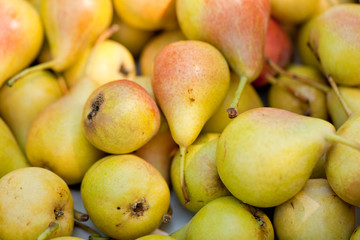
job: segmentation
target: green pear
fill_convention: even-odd
[[[332,124],[324,120],[300,115],[284,110],[273,108],[255,108],[241,114],[225,128],[220,137],[217,149],[217,167],[222,182],[233,195],[245,203],[258,207],[271,207],[279,205],[290,199],[301,190],[309,178],[316,163],[332,144],[328,141],[337,141],[359,147],[358,143],[351,143],[347,140],[335,135],[335,129]]]
[[[168,211],[170,200],[170,191],[166,182],[158,171],[148,163],[139,157],[132,155],[112,155],[104,158],[96,163],[89,169],[84,178],[81,185],[81,194],[84,206],[90,218],[97,228],[105,234],[113,238],[120,239],[134,239],[149,234],[157,228],[160,224],[164,215]]]
[[[182,191],[180,182],[180,154],[179,150],[172,161],[171,170],[171,177],[172,185],[177,197],[182,204],[184,204],[186,208],[194,212],[198,211],[209,202],[215,199],[223,196],[230,195],[229,191],[226,188],[221,181],[217,171],[216,162],[216,148],[220,134],[201,134],[194,143],[187,148],[184,168],[185,176],[185,181],[191,201],[185,205],[185,201]]]
[[[50,237],[67,236],[72,234],[74,223],[73,199],[70,190],[67,185],[60,177],[48,170],[42,168],[32,167],[14,170],[0,179],[0,239],[13,240],[23,239],[24,240],[31,240],[35,239],[46,229],[50,222],[58,223],[58,228]]]
[[[351,235],[355,227],[355,207],[345,202],[336,195],[328,183],[325,179],[309,179],[303,189],[292,198],[286,202],[275,208],[273,222],[276,234],[279,240],[287,239],[291,239],[295,240],[299,239],[316,240],[320,239],[335,240],[342,239],[347,240]]]
[[[20,79],[13,87],[11,87],[4,85],[0,90],[0,114],[8,124],[17,140],[22,150],[25,152],[25,143],[27,134],[31,124],[38,114],[39,114],[49,105],[61,97],[62,93],[58,82],[54,75],[47,71],[40,70],[29,74]]]
[[[298,24],[304,22],[310,18],[314,13],[317,9],[320,0],[305,0],[301,1],[295,0],[270,0],[271,6],[271,15],[277,19],[281,22],[289,24]]]
[[[253,239],[251,240],[260,239],[274,239],[274,231],[270,220],[261,210],[245,204],[232,196],[228,196],[215,199],[202,208],[191,220],[187,228],[185,240],[190,240],[205,239],[209,240],[228,239]]]
[[[360,238],[360,233],[359,229],[360,231],[360,226],[358,226],[354,231],[351,236],[349,240],[359,240]]]
[[[135,240],[176,240],[176,239],[170,236],[155,234],[151,235],[149,235],[138,238]]]
[[[290,111],[295,113],[328,120],[328,116],[326,104],[326,93],[320,90],[299,81],[286,76],[281,75],[277,80],[276,83],[271,86],[268,96],[268,102],[270,107],[278,108]],[[286,69],[290,73],[301,76],[318,83],[325,84],[325,82],[320,72],[316,69],[312,67],[303,65],[293,65]]]
[[[9,128],[4,121],[0,117],[0,134],[1,138],[0,145],[0,178],[6,174],[16,169],[21,168],[28,167],[30,166],[26,159],[17,142],[15,138]]]
[[[322,66],[324,73],[332,76],[336,83],[351,86],[355,86],[360,84],[360,70],[358,63],[360,60],[360,40],[359,42],[360,30],[359,26],[360,20],[360,4],[341,4],[333,7],[318,17],[316,19],[309,32],[309,41],[310,45]]]
[[[187,228],[188,228],[189,222],[188,223],[179,229],[174,232],[169,235],[177,240],[185,240]]]
[[[80,182],[88,168],[96,161],[105,155],[104,153],[92,146],[83,133],[81,121],[83,108],[89,96],[98,86],[95,82],[87,78],[83,78],[69,93],[60,98],[49,106],[37,116],[31,125],[28,134],[26,142],[26,153],[29,161],[33,166],[44,167],[54,172],[64,179],[67,184],[75,184]]]
[[[85,136],[95,147],[109,153],[117,154],[130,153],[140,148],[152,138],[158,132],[160,125],[160,112],[155,102],[146,90],[139,85],[129,80],[116,80],[103,85],[94,91],[88,99],[83,109],[82,124]]]
[[[229,68],[226,61],[219,51],[214,47],[207,43],[199,41],[188,40],[186,41],[179,41],[168,45],[160,51],[155,59],[152,80],[152,87],[158,103],[168,122],[173,139],[179,145],[182,159],[180,164],[181,184],[186,201],[188,201],[186,187],[184,184],[184,177],[183,170],[186,148],[192,144],[198,136],[207,120],[212,116],[223,101],[229,88],[230,76]]]
[[[27,66],[33,61],[40,50],[43,40],[43,27],[39,15],[31,4],[23,0],[16,0],[12,1],[4,0],[0,0],[0,14],[1,18],[0,23],[1,34],[0,43],[0,87],[10,77],[17,73]]]

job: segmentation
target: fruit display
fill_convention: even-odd
[[[69,240],[73,239],[108,240],[216,240],[359,239],[360,205],[360,0],[142,0],[0,0],[0,240]]]

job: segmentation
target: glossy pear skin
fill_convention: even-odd
[[[1,138],[0,145],[0,178],[6,174],[16,169],[21,168],[28,167],[30,166],[26,159],[17,142],[15,138],[9,128],[4,121],[0,117],[0,134]]]
[[[241,114],[225,128],[220,137],[217,149],[217,165],[220,178],[229,191],[236,197],[245,203],[258,207],[269,207],[276,206],[290,199],[304,186],[318,160],[328,148],[330,144],[325,140],[325,136],[335,133],[335,129],[329,122],[316,118],[307,117],[276,108],[256,108]]]
[[[41,14],[47,38],[51,51],[52,56],[56,61],[56,65],[52,68],[57,71],[61,71],[72,65],[80,56],[81,52],[85,50],[88,46],[94,42],[97,36],[107,28],[111,22],[112,16],[112,2],[109,0],[96,1],[98,0],[80,0],[76,1],[70,0],[43,0],[41,8]]]
[[[263,65],[265,38],[270,11],[270,5],[269,0],[234,0],[228,1],[224,4],[216,0],[178,0],[176,3],[176,8],[179,24],[183,32],[188,39],[200,40],[208,42],[219,49],[223,54],[231,67],[238,75],[247,77],[248,81],[253,81],[261,72]]]
[[[325,179],[310,179],[301,191],[288,201],[275,208],[274,217],[273,221],[276,234],[279,240],[288,239],[306,239],[311,240],[326,239],[331,240],[344,239],[348,239],[355,227],[355,207],[345,202],[335,194],[328,183]]]
[[[319,57],[324,70],[325,74],[330,74],[338,84],[353,86],[360,84],[360,69],[358,65],[360,61],[360,40],[360,28],[358,27],[360,24],[360,4],[342,4],[333,7],[317,18],[309,34],[309,41],[312,47]]]
[[[187,148],[187,152],[185,156],[185,181],[189,194],[190,202],[186,204],[182,192],[180,182],[180,154],[179,150],[172,161],[171,170],[171,175],[172,185],[177,197],[182,204],[185,204],[185,207],[191,211],[196,212],[200,210],[204,206],[211,201],[222,196],[230,195],[229,191],[226,188],[221,181],[216,168],[216,148],[220,134],[204,134],[199,136],[195,142]]]
[[[86,174],[81,185],[81,194],[85,208],[94,224],[105,234],[117,239],[134,239],[149,234],[159,226],[163,215],[167,213],[170,201],[170,192],[167,184],[159,172],[147,162],[137,156],[131,155],[112,155],[104,158],[94,164]]]
[[[47,71],[40,70],[26,75],[11,87],[4,85],[0,90],[0,114],[8,124],[15,136],[22,150],[25,152],[25,144],[28,131],[33,121],[46,107],[54,102],[63,95],[58,82],[54,75]]]
[[[207,240],[230,239],[259,239],[270,240],[274,239],[274,230],[270,220],[262,211],[246,204],[231,196],[228,196],[215,199],[202,208],[191,220],[187,228],[185,240],[207,239]]]
[[[43,42],[43,27],[39,15],[31,4],[26,1],[20,0],[9,1],[7,0],[1,0],[0,3],[0,51],[0,87],[9,78],[27,66],[33,61],[40,50]]]
[[[42,168],[32,167],[15,170],[0,179],[0,200],[2,204],[0,204],[0,239],[15,240],[22,239],[27,240],[36,239],[48,226],[51,221],[58,223],[60,227],[49,237],[67,236],[71,235],[74,227],[74,220],[73,199],[69,188],[65,182],[58,176],[50,171]],[[63,215],[56,216],[55,211],[61,211]]]
[[[360,206],[360,180],[358,176],[360,172],[360,165],[358,160],[360,156],[360,151],[338,144],[334,144],[332,148],[328,151],[325,166],[326,175],[330,185],[336,194],[345,201],[355,206]],[[358,135],[360,132],[360,114],[356,113],[338,129],[337,134],[346,138],[358,141]]]
[[[95,90],[98,85],[88,79],[84,78],[78,83],[77,87],[73,88],[68,94],[62,97],[48,107],[36,117],[29,130],[26,142],[26,153],[32,166],[44,167],[49,169],[57,174],[64,179],[67,184],[75,184],[80,182],[88,168],[96,161],[105,155],[104,153],[97,149],[89,143],[83,132],[81,124],[82,111],[85,103],[91,92]]]
[[[157,56],[154,63],[154,72],[152,78],[152,86],[157,100],[163,113],[168,121],[171,133],[175,142],[181,146],[186,147],[195,141],[205,123],[217,109],[225,97],[228,90],[230,79],[230,75],[228,66],[224,58],[218,50],[209,44],[204,42],[187,40],[189,41],[181,41],[170,44],[161,50]]]

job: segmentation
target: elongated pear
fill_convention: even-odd
[[[270,12],[270,5],[269,0],[230,0],[225,3],[214,0],[178,0],[176,3],[176,10],[180,27],[187,38],[195,40],[200,40],[208,42],[219,49],[223,54],[231,67],[241,78],[237,93],[228,111],[231,118],[237,117],[236,106],[245,84],[256,79],[263,67],[265,38]]]
[[[43,27],[39,15],[31,4],[23,0],[16,0],[12,1],[4,0],[0,0],[0,27],[1,31],[0,44],[0,87],[10,77],[11,77],[27,66],[33,61],[40,50],[43,40]]]

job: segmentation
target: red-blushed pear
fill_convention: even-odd
[[[233,101],[228,110],[229,116],[232,119],[238,115],[236,108],[243,89],[246,83],[251,82],[257,78],[263,67],[265,38],[270,12],[270,5],[269,0],[232,0],[226,1],[208,0],[178,0],[176,3],[176,8],[179,24],[183,32],[188,39],[200,40],[208,42],[219,49],[223,54],[231,67],[241,78],[239,86]]]
[[[270,18],[268,25],[268,28],[266,34],[265,46],[265,50],[264,57],[270,59],[276,63],[281,67],[285,67],[289,63],[292,53],[292,43],[290,38],[288,34],[275,19]],[[269,73],[272,77],[275,73],[265,62],[261,73],[257,79],[253,83],[254,86],[259,87],[268,84],[266,77]]]
[[[224,99],[229,88],[230,76],[229,68],[225,59],[222,55],[216,48],[209,44],[201,41],[187,40],[189,41],[179,41],[168,45],[160,51],[155,59],[152,80],[152,87],[158,103],[168,122],[173,139],[180,147],[180,171],[181,187],[183,191],[185,202],[189,201],[186,188],[184,181],[184,159],[187,147],[193,143],[198,136],[206,122],[217,109]]]
[[[35,58],[39,51],[43,42],[43,27],[39,15],[31,4],[26,1],[20,0],[9,1],[7,0],[1,0],[0,3],[0,61],[0,87],[8,79],[31,63]]]
[[[336,83],[349,86],[355,86],[360,84],[360,69],[359,65],[360,59],[360,5],[350,3],[348,4],[342,4],[335,6],[316,18],[309,32],[309,44],[315,55],[318,59],[323,68],[324,74],[332,76]]]

